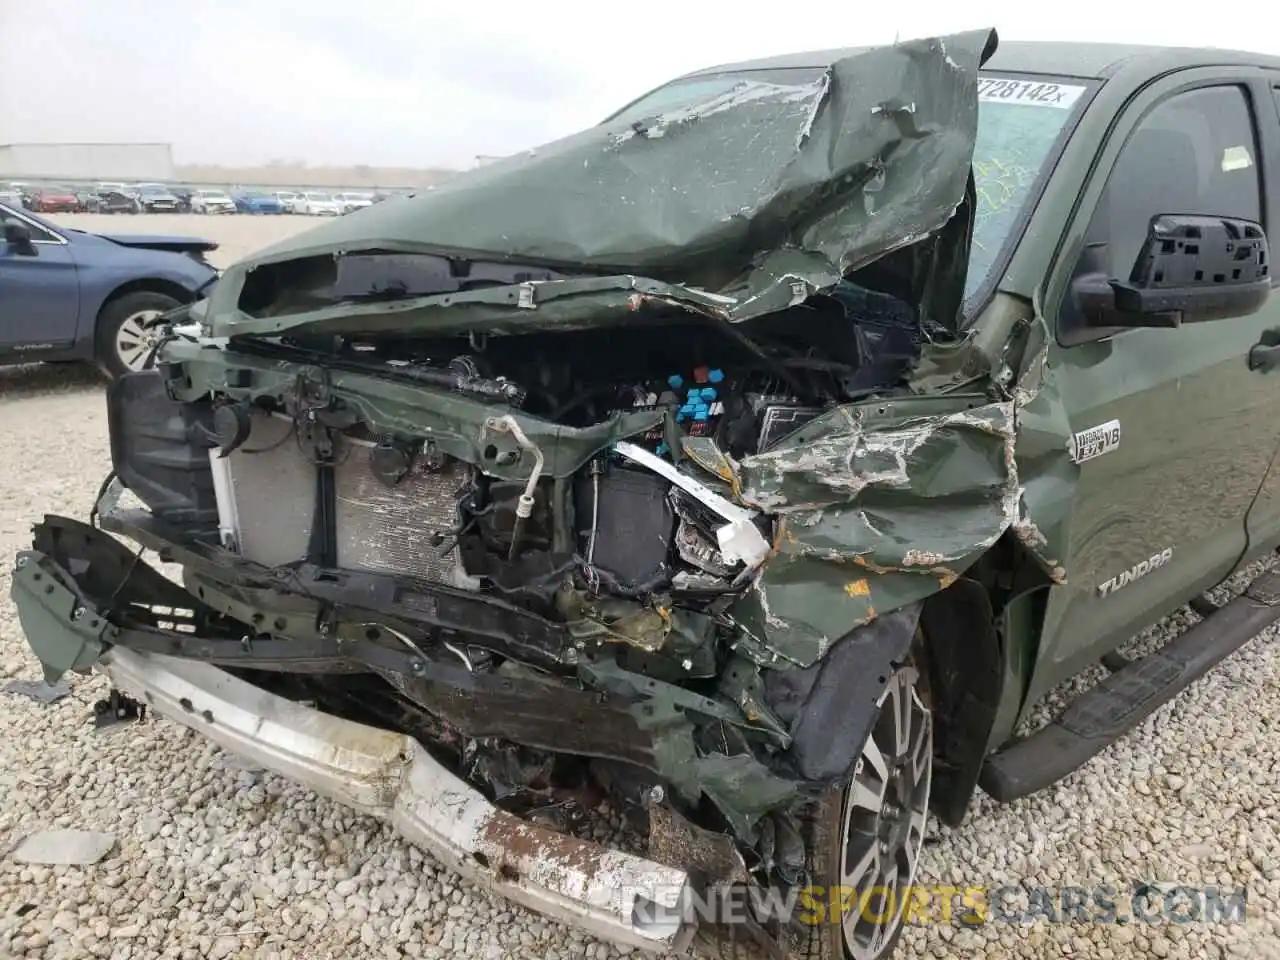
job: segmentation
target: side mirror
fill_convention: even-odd
[[[1262,227],[1253,221],[1213,216],[1162,214],[1151,218],[1146,239],[1126,282],[1107,277],[1102,269],[1102,246],[1087,247],[1071,290],[1086,324],[1091,327],[1176,327],[1182,324],[1251,315],[1263,308],[1271,289],[1268,242]]]
[[[31,230],[25,223],[14,221],[7,221],[4,225],[4,236],[6,245],[19,255],[28,256],[35,256],[37,252],[33,242]]]

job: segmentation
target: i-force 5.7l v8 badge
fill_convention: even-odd
[[[1107,422],[1075,433],[1069,442],[1069,450],[1073,460],[1079,464],[1112,452],[1119,446],[1121,431],[1120,420],[1114,419]]]

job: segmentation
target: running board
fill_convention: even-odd
[[[999,802],[1008,802],[1041,790],[1065,777],[1122,736],[1280,617],[1280,571],[1269,571],[1258,578],[1241,594],[1152,654],[1132,662],[1108,676],[1072,702],[1056,720],[1027,737],[1013,741],[985,761],[979,780],[981,788]]]

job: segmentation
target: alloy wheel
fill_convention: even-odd
[[[932,763],[932,717],[916,690],[917,670],[907,667],[896,671],[881,697],[876,722],[865,743],[844,800],[840,881],[845,888],[857,891],[844,910],[842,919],[845,947],[853,960],[877,960],[891,943],[902,920],[904,901],[910,898],[919,863],[927,821]]]
[[[115,338],[115,350],[122,364],[130,371],[140,371],[147,367],[154,344],[153,326],[156,319],[161,316],[161,311],[152,309],[139,311],[125,318],[118,328]]]

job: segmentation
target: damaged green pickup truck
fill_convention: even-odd
[[[107,393],[114,469],[88,522],[48,515],[17,562],[12,594],[47,676],[100,667],[119,689],[232,750],[377,817],[487,888],[616,942],[657,950],[703,949],[744,956],[881,958],[893,951],[930,813],[958,825],[977,786],[1003,801],[1064,777],[1280,615],[1280,580],[1271,574],[1217,608],[1202,593],[1280,542],[1280,322],[1264,229],[1280,212],[1279,60],[1229,53],[1056,44],[1006,44],[985,31],[871,49],[821,52],[703,71],[662,86],[593,129],[314,229],[227,270],[208,298],[165,318],[151,371],[122,377]],[[579,837],[584,810],[606,796],[648,825],[647,853],[606,849]],[[1018,738],[1019,722],[1047,689],[1101,659],[1113,672],[1042,730]],[[1114,654],[1136,630],[1190,601],[1205,621],[1142,661]],[[182,587],[145,564],[143,547],[184,569]]]

